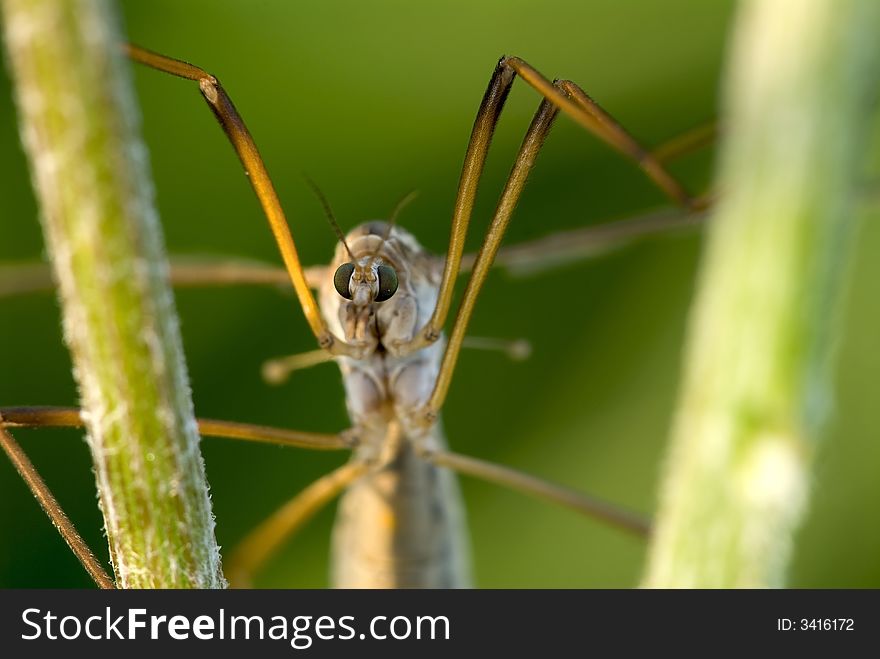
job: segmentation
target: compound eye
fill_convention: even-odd
[[[355,267],[354,264],[349,262],[350,263],[344,263],[338,267],[334,275],[334,286],[337,292],[344,298],[351,300],[352,296],[350,290],[350,280]]]
[[[397,290],[399,284],[396,272],[392,267],[385,265],[379,265],[377,269],[378,279],[378,292],[375,299],[376,302],[382,302],[387,300],[392,297]]]

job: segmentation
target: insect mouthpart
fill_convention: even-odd
[[[358,304],[367,304],[371,302],[384,302],[392,297],[398,289],[399,283],[396,271],[393,267],[383,264],[358,267],[353,263],[347,262],[339,266],[334,275],[334,286],[336,290],[343,298],[354,301]]]

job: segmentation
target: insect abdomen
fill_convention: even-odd
[[[332,540],[332,585],[343,588],[470,588],[470,563],[462,503],[457,481],[453,474],[420,459],[415,453],[410,443],[405,441],[397,458],[385,468],[363,477],[345,493],[340,502]]]

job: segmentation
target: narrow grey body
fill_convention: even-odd
[[[444,347],[444,340],[410,354],[400,354],[395,347],[404,344],[427,323],[437,298],[442,263],[424,251],[411,234],[396,226],[389,232],[385,222],[371,222],[358,227],[345,238],[353,256],[361,263],[372,259],[393,266],[399,278],[399,291],[389,300],[363,308],[339,296],[329,276],[320,290],[320,306],[330,329],[337,337],[366,346],[364,358],[337,357],[346,392],[346,403],[353,426],[358,431],[360,445],[352,459],[366,459],[377,465],[345,491],[340,502],[332,539],[331,580],[335,587],[396,588],[424,587],[445,588],[470,586],[470,562],[464,512],[457,481],[453,473],[420,459],[417,446],[446,448],[439,423],[426,430],[414,420],[434,388]],[[331,265],[331,272],[352,258],[340,244]],[[390,427],[400,428],[400,442],[388,443]]]
[[[340,502],[332,538],[332,584],[337,587],[392,588],[458,588],[470,586],[469,560],[462,506],[457,480],[453,473],[420,459],[415,453],[410,442],[404,441],[399,452],[388,465],[363,477],[344,494]]]

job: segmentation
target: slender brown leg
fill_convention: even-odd
[[[256,285],[277,286],[285,290],[290,284],[290,276],[285,268],[257,262],[218,257],[213,258],[171,257],[170,280],[173,287],[196,287],[242,285]],[[51,271],[47,263],[35,262],[0,265],[0,298],[36,293],[50,292],[55,289]],[[329,274],[327,266],[309,266],[304,271],[309,288],[318,289]]]
[[[226,575],[232,587],[241,588],[250,586],[254,574],[276,553],[280,546],[327,504],[365,472],[368,467],[366,463],[358,461],[351,461],[322,477],[304,489],[253,530],[246,537],[235,549],[226,563]]]
[[[567,114],[589,131],[637,163],[647,175],[670,199],[687,208],[695,209],[703,207],[703,199],[691,197],[664,165],[636,140],[608,113],[570,80],[554,84],[523,60],[516,57],[503,57],[495,68],[475,120],[465,157],[453,214],[451,233],[437,303],[430,319],[422,329],[401,352],[409,352],[422,348],[438,339],[450,310],[454,284],[463,254],[463,247],[478,185],[492,137],[514,78],[514,72],[542,95],[546,101]]]
[[[512,361],[522,361],[526,360],[531,356],[532,350],[531,344],[526,338],[510,339],[504,339],[492,337],[465,336],[461,346],[466,349],[470,349],[501,352]]]
[[[700,224],[705,218],[705,213],[679,209],[665,209],[571,230],[552,233],[544,237],[500,248],[494,264],[517,274],[529,274],[541,271],[559,263],[586,259],[624,247],[645,237],[674,232]],[[199,287],[237,285],[278,286],[286,289],[290,281],[286,269],[265,264],[238,261],[233,259],[195,259],[179,257],[171,260],[171,282],[174,287]],[[39,262],[0,266],[0,298],[53,291],[54,285],[48,264]],[[316,289],[320,286],[321,280],[329,274],[324,266],[312,266],[305,269],[310,288]],[[462,255],[458,275],[470,273],[476,260],[476,252]]]
[[[98,586],[103,589],[114,589],[115,584],[70,521],[33,465],[19,445],[3,426],[4,419],[0,415],[0,444],[39,503],[74,554]]]
[[[293,372],[310,368],[322,364],[333,361],[333,356],[321,349],[277,357],[266,360],[261,367],[261,373],[264,381],[268,384],[277,386],[286,382]],[[462,348],[502,352],[514,361],[521,361],[527,358],[531,353],[531,347],[527,340],[523,339],[510,340],[493,338],[466,336]]]
[[[640,166],[648,177],[674,202],[685,207],[693,207],[693,199],[669,171],[644,147],[609,114],[572,81],[563,81],[555,85],[525,61],[517,57],[509,57],[501,61],[512,69],[526,82],[547,99],[589,131]]]
[[[527,132],[479,252],[476,258],[471,275],[466,286],[445,351],[433,392],[423,411],[425,425],[433,424],[445,400],[470,317],[483,284],[487,276],[520,195],[546,136],[558,111],[554,104],[545,99],[541,103]]]
[[[426,346],[438,339],[448,315],[468,227],[473,208],[477,190],[493,134],[514,78],[514,71],[503,64],[503,59],[496,67],[483,98],[474,123],[465,156],[452,218],[450,238],[437,303],[430,319],[405,350],[412,351]]]
[[[626,219],[554,233],[531,241],[501,248],[494,263],[494,267],[499,267],[516,276],[534,275],[561,265],[597,257],[624,247],[651,236],[668,235],[694,230],[703,225],[707,218],[707,212],[673,208],[664,208]],[[463,260],[461,270],[465,270],[471,265]]]
[[[132,60],[166,73],[198,82],[201,93],[209,105],[239,157],[266,216],[307,321],[320,346],[334,354],[356,355],[355,349],[333,335],[328,329],[321,315],[302,266],[284,213],[272,181],[250,132],[229,97],[216,78],[199,67],[129,44],[125,50]]]
[[[287,381],[291,374],[296,371],[305,369],[331,361],[334,357],[323,350],[317,350],[272,358],[265,361],[262,366],[261,371],[263,379],[267,384],[280,385]]]
[[[665,163],[684,156],[714,142],[719,132],[719,127],[717,121],[711,121],[695,127],[671,138],[653,149],[652,154],[657,161]]]
[[[513,469],[476,458],[446,451],[426,451],[422,456],[433,463],[453,470],[474,477],[557,503],[616,527],[641,536],[647,536],[650,532],[650,524],[644,517],[607,502]]]
[[[242,423],[209,419],[198,419],[199,433],[203,436],[223,437],[248,441],[319,450],[334,450],[349,449],[356,445],[357,437],[350,431],[334,434],[316,433],[292,430]],[[54,407],[12,407],[0,409],[0,427],[80,427],[84,425],[77,408]]]

